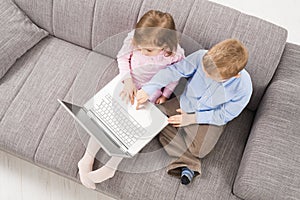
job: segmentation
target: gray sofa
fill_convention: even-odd
[[[164,151],[160,151],[161,147],[156,138],[143,149],[142,153],[131,159],[124,159],[113,178],[98,185],[96,189],[117,199],[200,199],[204,200],[251,199],[300,199],[300,71],[300,46],[286,42],[287,30],[265,21],[218,4],[203,0],[91,0],[14,0],[15,4],[39,27],[48,32],[44,37],[19,58],[10,68],[0,80],[0,149],[73,180],[79,182],[77,164],[85,151],[85,147],[89,137],[57,102],[57,98],[82,105],[118,73],[116,54],[127,32],[131,30],[139,17],[148,10],[155,9],[171,13],[175,20],[178,31],[190,39],[181,41],[187,55],[201,46],[207,49],[218,42],[228,38],[237,38],[246,45],[250,53],[250,58],[246,68],[252,78],[254,91],[250,102],[241,115],[229,123],[213,151],[204,159],[202,168],[203,174],[201,178],[197,178],[188,186],[181,185],[178,179],[168,176],[162,163],[167,162],[169,158]],[[109,157],[101,150],[93,168],[101,167]]]

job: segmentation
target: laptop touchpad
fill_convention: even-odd
[[[130,102],[127,107],[128,111],[128,112],[141,126],[146,127],[150,126],[152,121],[151,114],[150,110],[145,108],[142,104],[138,110],[136,110],[136,107],[137,103],[135,99],[134,104],[135,105],[131,105]]]

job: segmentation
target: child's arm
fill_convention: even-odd
[[[171,56],[171,62],[169,63],[173,64],[178,62],[184,59],[185,57],[184,53],[184,49],[178,44],[176,54],[173,56]],[[174,91],[176,87],[177,86],[179,81],[174,82],[170,83],[169,83],[164,89],[162,93],[162,95],[168,99]]]
[[[198,124],[206,124],[223,125],[227,123],[236,117],[241,113],[248,103],[250,99],[252,92],[252,87],[251,90],[244,91],[243,94],[241,94],[234,99],[233,99],[228,102],[221,105],[216,109],[208,110],[202,110],[196,111],[196,120]]]
[[[234,99],[227,103],[221,105],[216,109],[209,110],[203,111],[198,111],[194,113],[190,114],[185,113],[185,112],[180,109],[175,110],[181,114],[171,116],[169,117],[168,122],[174,126],[175,127],[181,127],[186,126],[192,124],[208,124],[219,125],[217,126],[223,125],[230,121],[239,115],[249,102],[251,96],[252,90],[251,91],[248,95],[241,96],[236,99]]]
[[[199,66],[202,57],[205,52],[200,50],[192,54],[186,58],[166,68],[161,70],[155,75],[152,78],[149,82],[142,87],[143,90],[150,96],[156,91],[164,87],[170,83],[180,81],[178,80],[182,77],[186,77],[187,78],[193,76],[196,71],[197,71],[197,67]]]
[[[163,90],[162,95],[167,98],[169,98],[174,91],[178,83],[178,81],[174,82],[173,82],[167,85]]]
[[[118,53],[117,58],[118,66],[120,75],[125,77],[122,79],[124,80],[128,78],[131,78],[130,73],[130,59],[133,49],[132,42],[134,31],[131,31],[125,39],[122,47]]]

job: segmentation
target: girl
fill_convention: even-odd
[[[144,14],[136,25],[134,31],[130,32],[125,40],[123,45],[117,56],[118,65],[120,73],[123,77],[124,88],[120,94],[121,98],[133,104],[137,89],[139,89],[146,83],[160,70],[184,58],[184,51],[179,45],[174,20],[170,14],[161,12],[159,11],[151,10]],[[78,164],[80,179],[84,186],[95,189],[95,183],[99,183],[113,177],[117,167],[123,158],[117,157],[112,157],[104,166],[97,170],[91,171],[96,153],[100,150],[100,145],[96,142],[94,138],[90,138],[86,152]],[[163,103],[169,98],[177,84],[177,82],[173,82],[162,89],[157,91],[149,98],[151,102],[159,104]]]

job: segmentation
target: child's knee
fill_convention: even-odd
[[[200,147],[200,149],[197,145],[197,147],[194,145],[190,145],[189,150],[192,155],[198,158],[203,158],[212,150],[210,149],[204,148]]]

